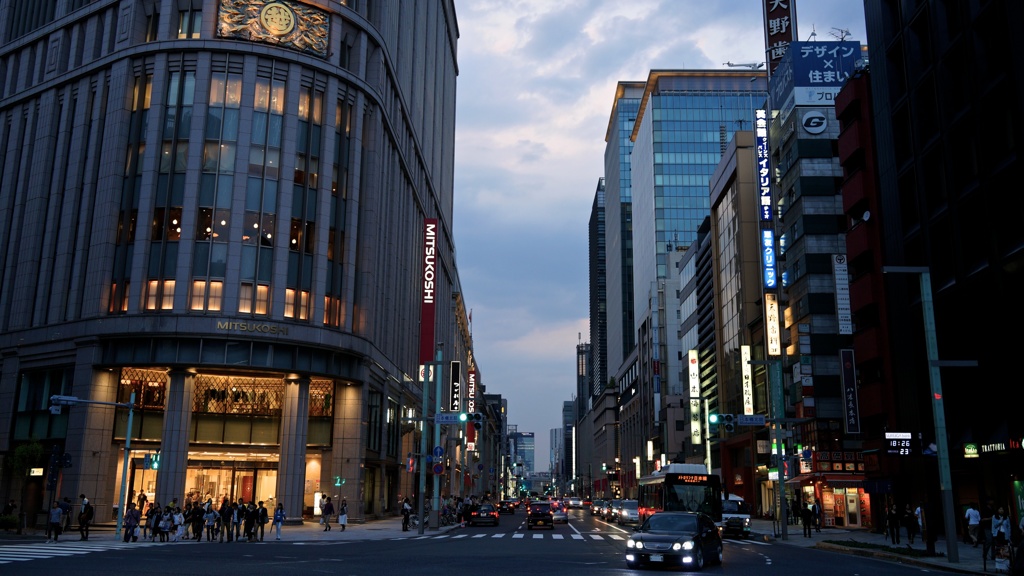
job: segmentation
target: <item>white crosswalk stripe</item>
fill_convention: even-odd
[[[83,543],[79,541],[65,543],[61,542],[52,543],[21,544],[0,546],[0,564],[4,564],[42,559],[68,557],[102,551],[119,549],[145,547],[152,545],[152,543],[129,543],[117,542],[103,543],[97,542]]]

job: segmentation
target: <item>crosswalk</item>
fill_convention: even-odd
[[[407,536],[392,538],[392,540],[466,540],[495,539],[520,540],[528,541],[537,540],[592,542],[624,542],[628,539],[627,535],[611,533],[595,533],[521,532],[517,531],[493,533],[451,532],[443,534],[431,535]],[[723,542],[743,545],[748,544],[753,545],[766,546],[771,544],[755,540],[741,540],[723,539]]]
[[[60,558],[86,554],[94,552],[127,548],[147,547],[154,544],[139,542],[135,543],[113,542],[87,542],[69,541],[65,542],[4,545],[0,547],[0,565],[5,564],[52,558]]]

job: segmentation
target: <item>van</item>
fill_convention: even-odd
[[[721,530],[723,535],[728,534],[733,534],[741,538],[746,538],[750,536],[751,532],[751,517],[749,504],[745,502],[743,498],[737,495],[722,495],[722,517]]]

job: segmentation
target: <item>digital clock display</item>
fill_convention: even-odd
[[[885,432],[886,442],[887,454],[901,456],[908,456],[916,453],[917,442],[912,433],[906,432]]]

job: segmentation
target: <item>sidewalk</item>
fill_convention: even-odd
[[[755,519],[752,523],[752,537],[780,544],[836,551],[848,554],[867,556],[923,567],[968,574],[1006,574],[1006,572],[997,572],[994,561],[989,560],[983,565],[982,548],[958,542],[959,563],[951,563],[946,555],[948,542],[941,536],[935,543],[935,556],[926,556],[926,543],[918,537],[912,546],[908,546],[905,535],[901,535],[900,545],[893,545],[887,535],[875,533],[865,529],[822,528],[821,532],[814,532],[811,538],[804,538],[802,525],[787,525],[787,539],[783,540],[781,536],[781,526],[775,527],[772,521]]]
[[[371,519],[359,524],[349,523],[343,532],[337,523],[333,523],[330,531],[324,531],[324,526],[313,520],[307,520],[295,525],[285,524],[282,528],[282,541],[319,543],[349,540],[377,540],[420,536],[418,528],[411,528],[407,533],[401,530],[402,516],[390,516],[380,519]],[[13,531],[7,532],[0,530],[0,543],[13,541],[32,543],[46,541],[45,529],[41,528],[26,528],[20,536]],[[108,542],[115,539],[115,523],[103,523],[91,526],[89,542]],[[61,542],[79,542],[80,537],[76,525],[72,525],[71,529],[59,538]],[[424,536],[438,535],[462,526],[458,524],[437,529],[425,528]],[[264,541],[274,541],[275,535],[272,523],[265,526]],[[178,543],[166,543],[172,545],[191,542],[186,540]]]

